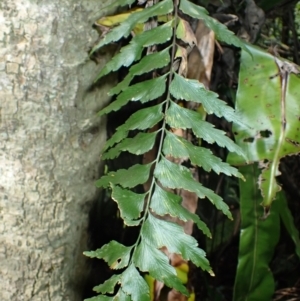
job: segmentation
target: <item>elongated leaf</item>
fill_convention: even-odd
[[[205,170],[210,172],[212,168],[218,175],[221,172],[229,176],[233,175],[237,177],[243,178],[243,176],[239,173],[237,169],[224,162],[219,158],[213,155],[211,151],[208,149],[201,147],[194,146],[193,144],[186,140],[168,131],[165,138],[163,147],[163,151],[165,155],[170,155],[176,158],[181,158],[188,157],[191,161],[194,164],[201,167]],[[176,145],[176,147],[173,146]]]
[[[137,194],[131,191],[124,189],[121,188],[117,186],[112,186],[112,199],[117,202],[120,212],[122,219],[124,219],[124,222],[134,220],[140,217],[140,215],[143,209],[144,204],[145,194]]]
[[[160,161],[156,166],[154,172],[155,177],[159,180],[164,187],[173,188],[171,189],[179,188],[196,193],[199,198],[203,198],[207,197],[211,202],[229,218],[232,219],[232,216],[226,203],[223,202],[222,198],[217,195],[211,190],[202,186],[201,184],[194,179],[190,170],[184,166],[178,165],[169,161],[163,157]]]
[[[109,183],[116,184],[120,184],[122,187],[127,188],[131,188],[136,186],[140,184],[143,184],[148,180],[150,172],[151,164],[143,165],[137,164],[126,170],[124,168],[114,172],[110,172],[106,175],[101,177],[96,183],[97,187],[101,187],[106,188],[111,184]]]
[[[134,13],[127,19],[118,26],[114,28],[93,48],[91,53],[95,52],[95,51],[103,46],[115,41],[117,41],[123,37],[127,37],[130,33],[134,26],[138,23],[143,23],[151,17],[165,15],[172,12],[173,8],[173,4],[171,0],[163,0],[152,6],[142,10]]]
[[[225,42],[227,44],[231,44],[246,50],[247,52],[247,49],[245,45],[238,37],[234,35],[234,33],[227,29],[227,27],[216,20],[209,16],[208,17],[208,13],[205,8],[202,7],[192,3],[190,1],[186,0],[182,0],[180,1],[180,5],[179,7],[182,12],[192,17],[193,18],[199,19],[203,19],[205,22],[206,26],[213,30],[218,40]]]
[[[242,51],[242,63],[240,69],[239,82],[239,86],[236,99],[236,109],[247,126],[235,124],[233,128],[237,144],[242,148],[247,155],[249,160],[253,162],[260,162],[266,169],[262,171],[260,187],[264,196],[263,201],[263,206],[268,210],[279,188],[275,178],[278,174],[278,168],[281,158],[287,155],[296,154],[300,152],[299,118],[300,104],[298,95],[300,80],[295,74],[289,72],[298,72],[293,64],[276,58],[270,54],[253,46],[249,47],[253,57]],[[231,153],[228,158],[229,163],[237,165],[245,164],[245,160]]]
[[[113,301],[131,301],[131,300],[130,296],[125,293],[122,288],[120,288],[117,294],[113,297]]]
[[[191,128],[196,136],[203,139],[209,143],[216,143],[222,147],[226,147],[229,151],[234,152],[243,156],[244,154],[240,147],[235,144],[229,137],[225,136],[225,132],[215,129],[213,125],[205,121],[201,120],[202,119],[200,114],[196,112],[183,108],[171,101],[170,107],[166,113],[166,120],[169,125],[174,128],[179,128],[184,129]]]
[[[93,288],[93,289],[95,292],[104,294],[107,293],[111,294],[114,293],[114,290],[117,283],[120,283],[120,281],[122,274],[118,275],[114,275],[103,283]]]
[[[101,71],[96,80],[96,81],[105,75],[112,71],[116,71],[122,66],[129,66],[135,61],[140,59],[144,47],[147,47],[164,43],[171,38],[172,34],[172,22],[168,22],[160,26],[144,32],[140,34],[135,36],[128,45],[121,48],[120,52],[111,59],[105,66]],[[116,93],[112,92],[110,94],[112,95]],[[114,91],[114,89],[111,90]]]
[[[205,256],[205,252],[198,248],[198,244],[196,240],[191,236],[184,233],[183,228],[177,224],[161,220],[156,218],[149,214],[148,218],[143,227],[142,232],[143,237],[149,245],[152,245],[158,248],[167,247],[168,251],[172,253],[180,254],[186,260],[191,260],[195,265],[212,274],[213,274],[210,266],[208,261]]]
[[[93,298],[84,299],[84,301],[112,301],[113,299],[113,297],[109,297],[104,295],[98,295],[100,296],[91,297]]]
[[[95,22],[95,24],[101,27],[102,26],[106,28],[111,28],[116,26],[123,22],[128,18],[129,18],[132,13],[139,11],[140,11],[143,9],[138,7],[138,8],[131,9],[129,10],[115,15],[105,16],[99,19]],[[142,24],[137,24],[135,28],[132,30],[134,31],[136,27],[141,25]]]
[[[94,288],[94,291],[101,293],[108,293],[112,294],[117,283],[122,285],[122,291],[131,296],[130,300],[137,301],[150,301],[150,295],[149,288],[146,282],[140,275],[132,263],[122,274],[113,276],[102,284]],[[120,298],[117,293],[115,297],[116,299]]]
[[[110,10],[115,8],[124,6],[133,4],[136,0],[114,0],[112,4],[108,4],[110,5],[104,7],[105,9]]]
[[[125,123],[117,128],[116,132],[106,143],[104,147],[104,151],[116,143],[127,137],[128,131],[133,130],[137,130],[135,129],[142,130],[149,129],[162,120],[163,116],[162,109],[162,103],[151,107],[142,109],[136,112],[129,117]]]
[[[111,269],[119,269],[124,268],[128,264],[130,257],[130,253],[132,249],[132,247],[127,247],[113,240],[99,249],[95,251],[90,251],[84,252],[84,256],[85,255],[92,258],[96,258],[103,259],[109,264]]]
[[[273,161],[272,162],[270,167],[269,164],[265,164],[267,165],[262,171],[259,177],[258,183],[263,197],[263,203],[262,203],[265,209],[265,214],[267,215],[270,209],[270,205],[273,200],[278,192],[282,189],[281,188],[278,184],[275,177],[279,175],[281,175],[280,174],[277,168],[278,168],[279,162]]]
[[[168,257],[163,253],[155,248],[153,248],[153,245],[149,245],[145,240],[144,234],[142,233],[143,238],[142,242],[138,246],[133,258],[135,264],[141,271],[145,272],[149,272],[152,277],[164,283],[168,286],[175,289],[180,292],[186,295],[189,294],[185,286],[183,286],[181,282],[176,275],[176,270],[169,263]]]
[[[269,265],[273,255],[274,249],[279,239],[280,229],[280,224],[278,210],[278,201],[275,202],[269,217],[265,220],[260,219],[263,215],[263,209],[260,205],[262,198],[256,180],[259,173],[257,166],[252,165],[239,168],[241,172],[246,177],[246,182],[240,181],[240,200],[241,222],[241,229],[238,264],[234,290],[234,301],[244,301],[271,300],[275,287],[274,280]]]
[[[150,293],[149,288],[146,282],[140,275],[136,269],[133,264],[131,264],[122,275],[122,288],[124,292],[131,296],[131,300],[134,301],[150,301]]]
[[[286,229],[289,234],[295,245],[295,252],[299,258],[300,260],[300,239],[299,232],[295,225],[293,216],[288,206],[286,198],[284,192],[279,192],[276,197],[276,202],[278,202],[279,211],[280,217]]]
[[[205,89],[204,85],[197,80],[191,79],[187,79],[175,73],[174,79],[170,86],[170,91],[173,96],[177,99],[182,99],[187,101],[191,101],[201,103],[208,114],[214,114],[219,117],[224,117],[229,121],[240,122],[238,116],[235,112],[233,108],[229,107],[225,102],[219,99],[217,94],[211,91]]]
[[[165,75],[155,78],[138,83],[131,86],[120,94],[115,101],[114,101],[109,105],[99,112],[99,117],[110,112],[119,110],[122,106],[126,105],[130,101],[140,101],[144,103],[157,98],[161,96],[165,92],[166,88],[166,84],[165,80],[167,75]]]
[[[236,105],[237,110],[241,112],[241,116],[247,125],[247,127],[243,127],[238,125],[234,125],[233,129],[235,133],[237,143],[246,151],[250,161],[257,162],[265,159],[272,160],[274,157],[279,138],[282,131],[281,122],[283,117],[281,108],[282,92],[281,78],[279,75],[278,65],[276,64],[274,56],[251,45],[252,57],[242,51],[242,62],[240,70],[239,87],[237,94]],[[295,74],[288,75],[287,90],[285,96],[285,106],[286,104],[285,116],[287,125],[284,142],[280,150],[279,157],[281,158],[287,155],[299,153],[300,148],[298,142],[300,139],[298,131],[298,117],[297,113],[300,109],[300,104],[298,100],[297,91],[300,80]],[[243,158],[233,157],[235,164],[244,164]]]
[[[124,90],[128,87],[134,76],[141,75],[145,73],[147,73],[155,69],[158,69],[163,67],[170,63],[170,59],[169,48],[167,48],[163,50],[163,51],[150,54],[150,55],[143,57],[141,61],[131,67],[128,74],[124,79],[123,81],[119,83],[116,87],[110,90],[109,94],[112,95],[117,94]]]
[[[121,152],[126,151],[133,154],[139,155],[143,154],[152,149],[156,138],[157,132],[154,132],[150,133],[139,133],[133,138],[127,138],[125,139],[114,147],[102,155],[102,160],[110,159],[118,157]]]
[[[198,215],[192,213],[185,208],[180,205],[182,200],[179,196],[164,190],[156,184],[155,191],[151,199],[150,207],[153,211],[159,215],[163,216],[167,214],[173,217],[176,217],[185,222],[189,220],[192,220],[204,234],[211,238],[211,234],[210,231],[204,222],[201,221]]]

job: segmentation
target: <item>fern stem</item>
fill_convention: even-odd
[[[173,68],[175,55],[176,47],[176,27],[178,16],[178,0],[174,0],[174,21],[175,19],[173,30],[172,48],[171,57],[170,70],[168,78],[168,83],[167,87],[170,87],[173,77],[174,72]],[[163,144],[165,136],[166,124],[166,120],[164,117],[163,123],[161,128],[162,132],[161,133],[159,145],[155,162],[156,163],[158,162],[161,156]],[[151,201],[151,197],[154,191],[154,185],[156,182],[154,176],[149,190],[147,194],[149,195],[147,202],[146,208],[146,212],[144,216],[144,221],[148,214]],[[166,99],[166,103],[164,111],[164,113],[166,113],[168,109],[170,101],[171,101],[170,89],[169,88],[167,94]]]
[[[177,43],[176,42],[176,28],[178,16],[178,0],[174,0],[174,21],[175,19],[173,30],[172,46],[171,55],[170,70],[168,78],[168,83],[167,87],[170,87],[171,83],[173,79],[174,71],[173,67],[174,63],[176,48]],[[151,198],[154,192],[154,189],[156,182],[154,175],[149,189],[146,195],[147,200],[145,208],[145,212],[142,221],[142,228],[143,228],[145,221],[148,216],[149,212],[149,208],[151,203]],[[153,165],[157,163],[161,157],[162,149],[165,136],[166,126],[166,119],[164,118],[162,126],[160,130],[161,134],[157,154],[156,159],[152,163]],[[170,89],[168,88],[167,94],[165,102],[164,114],[167,112],[171,99]],[[142,231],[141,230],[134,246],[131,259],[129,265],[132,261],[133,255],[141,239],[141,235]]]

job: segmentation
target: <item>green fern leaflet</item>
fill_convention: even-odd
[[[106,261],[112,270],[121,270],[105,282],[93,289],[101,295],[88,299],[89,301],[118,300],[150,301],[150,292],[148,286],[140,272],[149,274],[155,279],[185,295],[190,293],[178,277],[164,250],[181,255],[183,259],[193,262],[196,266],[213,275],[212,270],[204,252],[193,237],[185,233],[182,226],[172,221],[165,220],[164,216],[170,216],[183,222],[192,221],[210,238],[211,233],[203,221],[196,215],[181,206],[181,196],[175,194],[175,189],[183,189],[194,193],[200,198],[209,200],[228,217],[232,218],[228,207],[221,198],[194,178],[191,168],[181,165],[182,162],[189,162],[189,166],[241,178],[243,178],[237,169],[224,162],[207,149],[194,144],[183,137],[177,136],[174,129],[181,129],[200,139],[219,145],[238,155],[244,156],[243,151],[223,132],[204,120],[199,112],[188,108],[187,103],[191,101],[202,105],[207,114],[214,114],[219,117],[223,117],[229,121],[239,122],[234,110],[219,99],[217,94],[207,90],[199,81],[186,79],[180,70],[181,58],[176,54],[179,47],[178,35],[184,31],[182,15],[204,20],[220,39],[239,47],[244,47],[243,43],[223,25],[209,17],[205,9],[186,0],[177,1],[164,0],[146,8],[131,11],[129,17],[110,29],[100,42],[94,47],[93,52],[105,45],[129,36],[139,24],[144,23],[145,30],[138,34],[134,34],[129,44],[123,47],[101,71],[97,79],[124,66],[129,67],[128,76],[109,92],[116,96],[115,100],[98,114],[101,115],[120,110],[130,102],[139,102],[146,105],[130,116],[126,122],[117,128],[116,132],[107,142],[102,155],[102,159],[112,159],[118,157],[124,151],[137,155],[142,155],[156,149],[154,159],[150,162],[135,165],[126,170],[111,171],[97,181],[97,186],[112,189],[112,198],[118,205],[121,217],[127,226],[140,226],[140,233],[135,243],[127,247],[113,240],[96,251],[84,252],[87,256],[100,258]],[[147,190],[142,194],[138,194],[130,189],[149,182]],[[146,80],[132,84],[134,77],[144,75]],[[119,0],[116,5],[123,6],[134,2],[127,0]],[[164,19],[167,15],[167,21],[157,22],[158,18]],[[127,136],[134,131],[135,135]]]

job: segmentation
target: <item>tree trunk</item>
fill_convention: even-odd
[[[37,301],[82,300],[82,290],[88,269],[82,251],[87,249],[87,229],[89,209],[97,196],[97,190],[94,183],[99,176],[100,165],[99,155],[106,137],[104,120],[97,117],[95,113],[108,101],[107,93],[108,85],[90,91],[89,87],[108,56],[104,56],[100,61],[100,66],[89,60],[88,51],[99,35],[92,28],[93,21],[105,13],[103,7],[113,0],[0,0],[0,301]]]

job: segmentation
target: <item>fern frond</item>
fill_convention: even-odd
[[[213,155],[211,151],[205,148],[196,146],[190,142],[170,132],[167,132],[163,147],[163,151],[165,155],[169,155],[176,158],[189,158],[192,164],[196,165],[200,167],[209,172],[213,170],[218,174],[222,172],[223,173],[229,176],[233,175],[236,177],[243,178],[242,174],[239,173],[238,170],[227,163],[222,161],[221,159]],[[172,147],[176,144],[176,148]]]
[[[238,37],[234,35],[234,33],[227,29],[227,27],[208,15],[208,13],[206,9],[195,4],[187,0],[180,0],[180,4],[179,7],[182,12],[192,17],[193,18],[200,19],[204,20],[205,24],[212,30],[213,30],[218,40],[227,43],[225,44],[230,44],[243,49],[249,52],[245,44]]]
[[[161,96],[165,92],[166,88],[166,75],[162,75],[162,76],[139,83],[131,86],[119,95],[115,101],[99,112],[99,116],[110,113],[110,112],[118,110],[125,105],[130,101],[140,101],[144,103],[157,98]]]
[[[119,83],[116,87],[111,89],[110,91],[110,95],[118,94],[122,91],[123,91],[127,88],[134,77],[140,75],[147,73],[156,69],[158,69],[162,68],[166,66],[170,63],[170,59],[169,48],[167,48],[159,52],[156,52],[142,58],[140,62],[132,66],[129,70],[129,72],[122,82]]]
[[[202,104],[205,113],[223,117],[230,121],[239,121],[235,111],[218,98],[217,94],[207,90],[196,80],[183,78],[183,69],[188,51],[198,42],[189,23],[179,16],[179,8],[183,13],[195,18],[202,19],[217,35],[219,39],[239,47],[244,47],[243,43],[230,32],[225,26],[208,16],[205,9],[186,0],[179,0],[179,6],[171,0],[165,0],[143,9],[133,10],[94,47],[93,52],[107,44],[128,36],[136,26],[154,27],[132,37],[128,45],[123,47],[101,71],[97,79],[117,70],[122,66],[129,67],[128,75],[110,91],[110,95],[117,95],[115,100],[100,112],[99,116],[120,110],[130,102],[140,102],[141,108],[130,116],[125,123],[118,127],[103,149],[102,159],[112,159],[118,157],[123,150],[136,155],[155,153],[153,157],[144,164],[136,164],[127,169],[110,171],[96,182],[97,187],[112,188],[112,199],[117,203],[121,217],[127,226],[140,226],[140,232],[134,245],[127,247],[114,241],[93,252],[84,252],[87,256],[101,258],[108,262],[112,269],[123,269],[122,273],[114,276],[94,289],[101,294],[116,294],[112,297],[100,295],[98,300],[119,300],[150,301],[149,287],[139,272],[148,273],[155,279],[185,295],[189,294],[186,287],[178,277],[175,268],[170,264],[167,254],[172,253],[178,254],[186,261],[191,261],[197,266],[214,275],[204,252],[193,237],[185,233],[182,224],[192,221],[206,236],[211,237],[210,230],[199,217],[182,206],[182,196],[174,194],[178,190],[189,192],[196,198],[207,199],[228,217],[232,218],[229,208],[222,198],[201,184],[194,176],[192,170],[201,167],[205,170],[242,178],[237,169],[213,155],[211,151],[175,134],[177,129],[181,129],[198,138],[225,148],[242,156],[243,152],[225,133],[204,120],[200,113],[184,107],[187,102]],[[130,190],[138,185],[144,185],[146,191],[140,194]],[[132,84],[133,79],[138,76],[143,79],[139,82]],[[118,5],[132,2],[118,0]],[[181,165],[185,161],[191,168]],[[142,25],[150,19],[147,26]],[[129,131],[136,131],[135,136]],[[148,107],[142,107],[146,102]],[[166,221],[166,216],[172,220]]]
[[[141,11],[134,12],[123,22],[118,26],[114,28],[92,49],[91,54],[100,48],[110,43],[115,42],[119,40],[124,37],[128,37],[131,31],[136,24],[146,22],[149,18],[163,15],[167,15],[173,11],[173,5],[172,0],[163,0],[152,6],[145,9]]]
[[[210,143],[216,143],[222,147],[226,147],[230,152],[234,152],[240,155],[245,157],[244,153],[241,148],[234,143],[229,137],[228,138],[222,130],[215,129],[213,125],[205,121],[201,120],[201,115],[197,112],[186,109],[171,101],[170,107],[166,113],[166,121],[171,127],[175,128],[188,129],[192,129],[194,133],[197,137],[202,139]]]
[[[137,164],[127,169],[121,169],[115,172],[111,172],[104,176],[99,180],[96,182],[96,186],[99,187],[108,188],[111,183],[116,185],[119,184],[123,187],[126,188],[131,188],[137,186],[137,185],[145,183],[149,177],[151,166],[151,164],[143,165]]]
[[[140,59],[144,48],[154,45],[158,45],[165,42],[171,38],[172,34],[172,22],[170,21],[158,27],[151,29],[140,34],[135,36],[128,45],[121,48],[120,52],[111,59],[103,68],[98,76],[95,81],[99,79],[110,72],[118,70],[120,67],[124,66],[128,67],[135,61]],[[112,92],[113,90],[109,93],[113,94],[117,94]]]

